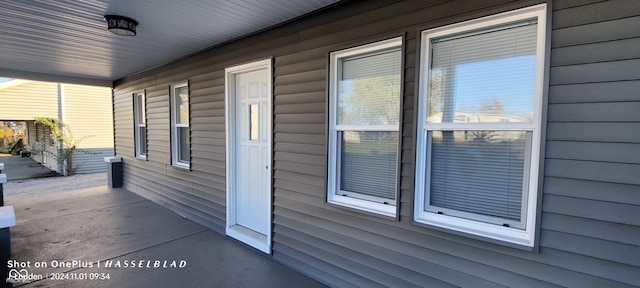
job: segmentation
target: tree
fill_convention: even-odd
[[[428,105],[427,110],[428,109],[427,113],[428,117],[437,113],[442,112],[442,102],[444,95],[445,91],[446,79],[446,74],[443,69],[435,69],[430,73],[429,86],[429,91],[428,95],[429,97],[427,105]]]
[[[64,167],[64,171],[63,175],[68,176],[73,174],[76,169],[81,165],[79,164],[74,167],[72,161],[74,154],[77,152],[88,154],[96,154],[86,151],[80,150],[76,147],[85,139],[95,135],[89,135],[82,137],[78,140],[74,139],[73,135],[68,125],[58,119],[43,117],[36,117],[35,122],[49,128],[51,138],[57,148],[56,154],[45,149],[41,150],[36,149],[32,152],[35,154],[47,154],[53,157],[56,161],[58,165]]]
[[[492,101],[486,101],[488,100],[483,101],[479,109],[481,113],[491,115],[504,115],[504,107],[501,101],[495,97],[493,97]]]
[[[399,112],[401,98],[400,91],[400,75],[387,75],[376,77],[353,79],[347,81],[343,80],[341,84],[340,98],[338,108],[338,118],[340,124],[371,125],[395,125],[399,123]]]

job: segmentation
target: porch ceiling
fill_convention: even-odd
[[[111,81],[167,63],[175,59],[206,48],[283,22],[329,5],[340,0],[240,0],[236,1],[224,0],[135,0],[67,0],[53,1],[1,1],[0,6],[0,77],[111,86]],[[137,36],[129,37],[116,35],[107,31],[103,16],[108,14],[127,16],[138,21]]]

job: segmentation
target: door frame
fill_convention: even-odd
[[[273,141],[273,70],[273,58],[270,58],[239,65],[225,68],[225,94],[226,158],[226,221],[225,233],[229,236],[236,239],[265,253],[271,254],[272,232],[272,211],[273,193],[272,185],[273,177],[272,173]],[[267,208],[268,214],[267,235],[263,235],[247,228],[237,225],[236,216],[236,184],[234,180],[236,177],[236,150],[237,146],[236,139],[236,109],[235,88],[235,75],[246,72],[256,71],[266,69],[269,79],[268,92],[269,96],[267,113],[269,120],[267,127],[268,143],[269,180]]]

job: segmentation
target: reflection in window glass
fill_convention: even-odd
[[[331,53],[330,108],[328,181],[327,201],[330,203],[392,217],[397,215],[398,160],[402,81],[402,37],[382,41]]]
[[[543,4],[469,21],[422,31],[421,36],[420,85],[416,145],[415,201],[413,218],[416,222],[533,248],[536,238],[536,225],[542,118],[541,120],[545,75],[544,70],[547,6]]]
[[[146,158],[147,152],[146,129],[146,120],[145,97],[145,93],[135,93],[134,96],[134,105],[135,139],[135,151],[136,157],[141,157]]]
[[[188,168],[190,163],[190,143],[189,120],[189,92],[187,83],[177,85],[173,85],[171,91],[171,108],[172,114],[171,121],[172,131],[171,135],[172,139],[172,164],[179,167]]]
[[[175,112],[176,116],[177,124],[189,124],[189,105],[188,88],[185,86],[183,87],[176,88],[176,97],[174,97],[174,104],[177,108]]]
[[[400,72],[401,58],[400,47],[370,54],[341,58],[340,80],[338,84],[338,103],[337,124],[374,125],[398,125],[399,121],[400,88]]]
[[[517,122],[531,122],[533,115],[533,102],[535,90],[536,52],[536,25],[527,25],[523,23],[511,28],[461,37],[446,37],[432,40],[432,64],[430,76],[428,117],[427,122],[432,123]]]

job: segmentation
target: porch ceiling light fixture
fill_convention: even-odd
[[[130,18],[122,16],[116,15],[105,15],[104,17],[107,22],[108,26],[108,30],[113,33],[118,35],[129,36],[136,36],[136,29],[138,22]]]

